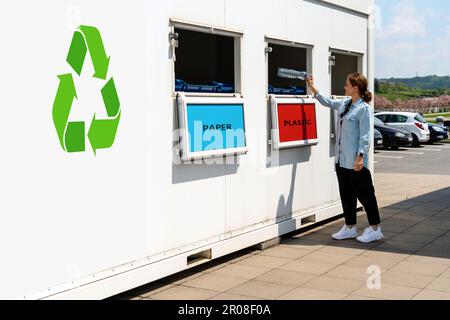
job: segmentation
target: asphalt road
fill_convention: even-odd
[[[396,150],[375,150],[375,173],[389,173],[414,174],[450,175],[450,143],[436,143],[432,145],[423,145],[417,148],[409,147]]]

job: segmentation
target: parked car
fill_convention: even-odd
[[[450,129],[450,121],[446,120],[444,120],[444,127],[446,127],[449,131]]]
[[[402,146],[411,146],[413,142],[413,137],[410,132],[387,125],[380,120],[375,116],[374,123],[375,129],[379,131],[383,138],[383,148],[386,149],[392,148],[393,149],[397,149]]]
[[[411,133],[413,138],[413,146],[418,147],[422,143],[427,143],[430,139],[430,133],[427,122],[425,120],[419,113],[399,112],[382,112],[377,114],[374,116],[383,122],[388,125],[400,129],[405,130]]]
[[[374,148],[377,149],[382,148],[383,146],[383,137],[381,133],[376,129],[374,129]]]
[[[428,123],[428,125],[430,132],[430,139],[429,143],[439,142],[440,141],[445,140],[449,138],[448,130],[447,128],[443,126],[430,123]]]

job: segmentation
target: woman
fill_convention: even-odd
[[[345,86],[345,95],[352,98],[340,100],[332,100],[320,94],[314,85],[314,79],[310,75],[306,81],[315,98],[324,106],[337,110],[339,114],[339,126],[336,145],[336,169],[346,224],[340,231],[332,236],[335,240],[356,239],[361,242],[366,243],[380,240],[384,237],[379,226],[381,221],[371,175],[368,169],[368,154],[370,149],[371,135],[371,113],[369,104],[372,99],[372,95],[368,90],[368,81],[361,73],[355,73],[348,76]],[[366,228],[363,234],[359,236],[356,228],[357,220],[357,198],[361,202],[365,209],[371,227]]]

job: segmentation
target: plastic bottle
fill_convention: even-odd
[[[278,70],[278,77],[283,78],[295,79],[299,79],[304,81],[310,74],[304,71],[299,71],[290,69],[280,68]]]

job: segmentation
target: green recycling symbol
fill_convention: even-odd
[[[75,152],[84,152],[86,143],[85,122],[81,121],[69,122],[69,116],[74,100],[78,99],[75,87],[74,79],[72,73],[59,75],[59,84],[55,100],[53,106],[53,121],[63,150],[70,153]],[[78,76],[80,76],[88,50],[95,72],[92,77],[106,81],[110,59],[106,54],[100,32],[97,28],[90,26],[79,26],[74,33],[67,58],[66,60]],[[121,115],[120,102],[112,76],[101,89],[101,93],[107,113],[107,119],[97,119],[95,113],[88,131],[87,136],[95,155],[98,149],[109,149],[114,143]]]

